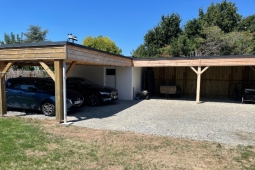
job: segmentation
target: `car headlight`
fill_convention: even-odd
[[[98,92],[102,95],[110,95],[110,92]]]

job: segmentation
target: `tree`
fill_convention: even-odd
[[[26,30],[29,32],[25,33],[21,33],[21,38],[18,33],[16,35],[11,32],[12,33],[8,34],[4,33],[4,41],[0,41],[0,44],[19,44],[24,43],[41,42],[46,41],[46,35],[48,32],[48,30],[41,31],[41,27],[39,26],[30,25],[28,29]],[[32,66],[23,66],[13,65],[12,67],[14,70],[19,69],[30,70],[34,70],[34,67]],[[23,34],[26,38],[23,41],[22,38]]]
[[[145,57],[144,55],[148,55],[146,57],[156,57],[160,55],[159,49],[165,47],[171,43],[176,38],[182,33],[180,26],[181,19],[179,15],[177,14],[172,14],[168,16],[162,16],[161,19],[160,23],[152,29],[148,31],[146,35],[144,37],[144,44],[140,46],[135,50],[133,50],[133,53],[134,57]],[[141,52],[142,49],[142,54]]]
[[[200,51],[200,55],[204,56],[219,55],[227,55],[248,54],[252,53],[254,45],[253,46],[254,41],[252,37],[251,33],[242,31],[244,32],[235,31],[228,33],[224,33],[219,27],[215,26],[211,27],[205,27],[204,29],[204,33],[206,37],[201,45],[198,49]]]
[[[47,29],[42,31],[40,26],[34,25],[29,25],[29,28],[28,28],[26,33],[23,33],[23,34],[26,38],[24,40],[25,43],[43,42],[47,40],[46,37],[46,36],[48,32],[48,30]]]
[[[255,33],[255,14],[253,15],[252,15],[242,19],[238,25],[238,26],[237,30],[240,31],[249,31]]]
[[[143,44],[139,46],[138,47],[137,49],[132,51],[131,54],[132,56],[142,58],[148,58],[146,57],[151,56],[149,51],[147,47]]]
[[[107,37],[100,36],[96,37],[93,37],[90,36],[86,37],[83,41],[83,45],[100,50],[105,51],[107,52],[121,55],[122,50],[117,46],[116,45],[112,40]]]
[[[204,14],[202,18],[208,26],[217,26],[223,31],[227,33],[228,33],[236,29],[237,26],[240,21],[242,16],[241,15],[237,13],[237,8],[235,4],[236,3],[228,2],[225,0],[224,0],[220,3],[217,3],[215,6],[213,2],[207,9],[207,12]]]
[[[11,32],[12,33],[8,34],[4,33],[4,41],[0,41],[0,44],[18,44],[22,43],[22,41],[19,35],[17,33],[16,35]]]

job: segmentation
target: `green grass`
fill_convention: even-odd
[[[255,169],[255,151],[253,147],[249,146],[241,146],[233,147],[222,145],[219,148],[216,143],[200,142],[183,139],[176,139],[164,137],[159,137],[112,131],[96,131],[89,129],[71,126],[64,126],[56,124],[50,124],[46,126],[47,122],[26,118],[0,118],[0,170],[19,169],[89,169],[93,170],[114,169],[124,169],[128,170],[139,169],[229,169]],[[89,136],[92,138],[87,138]]]

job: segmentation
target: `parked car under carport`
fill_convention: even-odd
[[[118,99],[118,90],[112,87],[104,86],[99,85],[91,81],[81,77],[68,77],[66,83],[67,90],[68,89],[74,90],[82,94],[86,103],[91,106],[95,106],[99,105],[104,102],[112,102]]]

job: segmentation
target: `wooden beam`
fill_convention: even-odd
[[[248,66],[254,71],[255,71],[255,68],[252,66]]]
[[[63,122],[64,118],[63,111],[64,111],[63,100],[63,69],[63,64],[62,60],[56,60],[54,61],[55,79],[55,107],[56,117],[56,121],[61,122]]]
[[[2,70],[1,68],[1,73],[2,73],[0,78],[3,78],[13,64],[13,62],[8,62],[8,63],[4,68],[4,65]],[[1,62],[1,64],[3,63],[5,62]]]
[[[198,74],[197,70],[193,67],[189,67],[197,74]]]
[[[2,115],[7,114],[6,96],[6,89],[5,80],[5,76],[4,76],[6,72],[5,70],[7,70],[5,66],[5,62],[4,61],[0,61],[0,70],[2,73],[0,79],[0,116],[4,116]],[[9,67],[10,63],[9,65],[7,63],[8,68]]]
[[[69,74],[70,74],[77,62],[78,61],[73,61],[66,72],[66,76],[67,78]]]
[[[209,67],[208,66],[204,68],[201,72],[202,75],[204,71],[205,72]]]
[[[55,75],[54,74],[48,66],[49,65],[46,65],[43,61],[39,61],[40,64],[50,76],[55,82]]]

